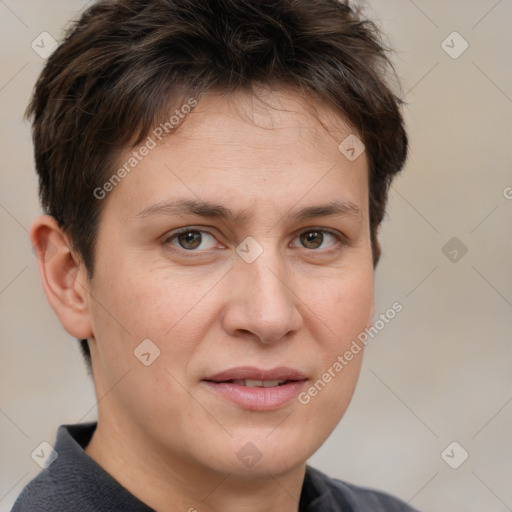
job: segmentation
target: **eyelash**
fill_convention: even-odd
[[[328,254],[340,246],[346,246],[350,245],[349,241],[345,235],[337,231],[325,228],[320,228],[312,227],[301,231],[294,236],[293,240],[297,239],[302,235],[315,232],[330,235],[336,240],[335,246],[328,249],[310,249],[302,246],[301,249],[311,252],[316,252],[324,254]],[[176,239],[181,235],[191,232],[197,232],[202,234],[206,234],[216,239],[216,238],[213,234],[206,230],[194,227],[185,227],[174,232],[164,239],[164,244],[173,246],[171,250],[185,254],[189,257],[199,256],[209,251],[211,249],[197,250],[188,250],[181,247],[174,246],[171,242]]]

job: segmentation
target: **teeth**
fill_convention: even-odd
[[[236,384],[245,386],[250,387],[275,387],[281,384],[286,382],[286,380],[266,380],[264,381],[260,380],[246,379],[241,380],[233,380],[233,383]]]
[[[286,380],[268,380],[266,381],[262,381],[263,388],[264,387],[273,387],[277,386],[282,383],[286,382]]]
[[[245,379],[245,380],[241,381],[244,383],[241,385],[244,385],[248,387],[259,387],[263,386],[264,382],[260,380]]]

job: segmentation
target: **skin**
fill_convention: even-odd
[[[96,248],[94,275],[91,280],[54,219],[43,215],[32,224],[31,239],[39,254],[42,280],[48,299],[66,330],[75,338],[89,338],[98,404],[98,427],[86,452],[132,493],[156,510],[245,511],[297,511],[306,460],[319,448],[343,416],[353,394],[361,366],[362,351],[305,406],[296,399],[273,411],[247,411],[210,391],[201,379],[236,366],[254,366],[266,369],[284,365],[301,371],[308,376],[307,390],[348,349],[357,335],[372,323],[374,278],[369,228],[367,160],[364,153],[352,163],[336,147],[352,130],[330,110],[316,104],[318,118],[310,113],[309,102],[291,90],[284,90],[259,92],[263,102],[245,93],[204,96],[179,129],[155,148],[104,198]],[[235,219],[220,219],[189,213],[139,213],[153,206],[177,199],[216,202],[235,213]],[[298,220],[295,212],[307,207],[321,206],[334,201],[349,203],[358,210]],[[181,247],[174,233],[185,226],[202,232],[202,244],[192,251]],[[247,236],[253,237],[264,251],[253,263],[246,263],[235,250]],[[143,339],[151,339],[161,354],[147,367],[133,355]],[[256,446],[262,458],[252,468],[244,467],[236,453],[249,442]],[[305,247],[300,234],[321,229],[333,230],[340,238],[327,234]],[[120,166],[130,156],[131,149],[119,158]],[[51,257],[44,257],[48,247],[52,247]]]

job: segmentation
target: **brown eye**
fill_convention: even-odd
[[[219,244],[215,237],[206,231],[194,229],[184,229],[179,232],[177,232],[168,237],[165,243],[172,245],[177,248],[185,251],[199,253],[210,250],[215,248],[219,248]]]
[[[311,231],[300,234],[300,238],[301,242],[306,248],[311,249],[316,249],[322,245],[324,238],[323,233],[318,231]]]
[[[178,244],[184,249],[191,250],[196,249],[200,245],[202,240],[202,236],[200,232],[196,231],[190,231],[181,234],[177,236]]]
[[[291,246],[301,249],[306,249],[318,252],[323,254],[329,251],[333,251],[337,247],[345,245],[343,241],[343,235],[337,233],[330,230],[318,228],[310,228],[310,229],[299,234],[296,237],[292,242]]]

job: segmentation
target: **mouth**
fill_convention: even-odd
[[[235,380],[219,381],[222,383],[230,383],[242,386],[251,387],[251,388],[258,387],[263,387],[267,388],[280,386],[292,381],[284,380],[266,380],[244,379],[237,379]],[[214,382],[220,383],[217,381],[209,381]]]
[[[279,408],[294,399],[298,394],[308,379],[304,373],[290,368],[282,367],[266,370],[250,367],[238,367],[208,377],[202,380],[206,386],[218,396],[246,410],[260,411],[273,410]]]

